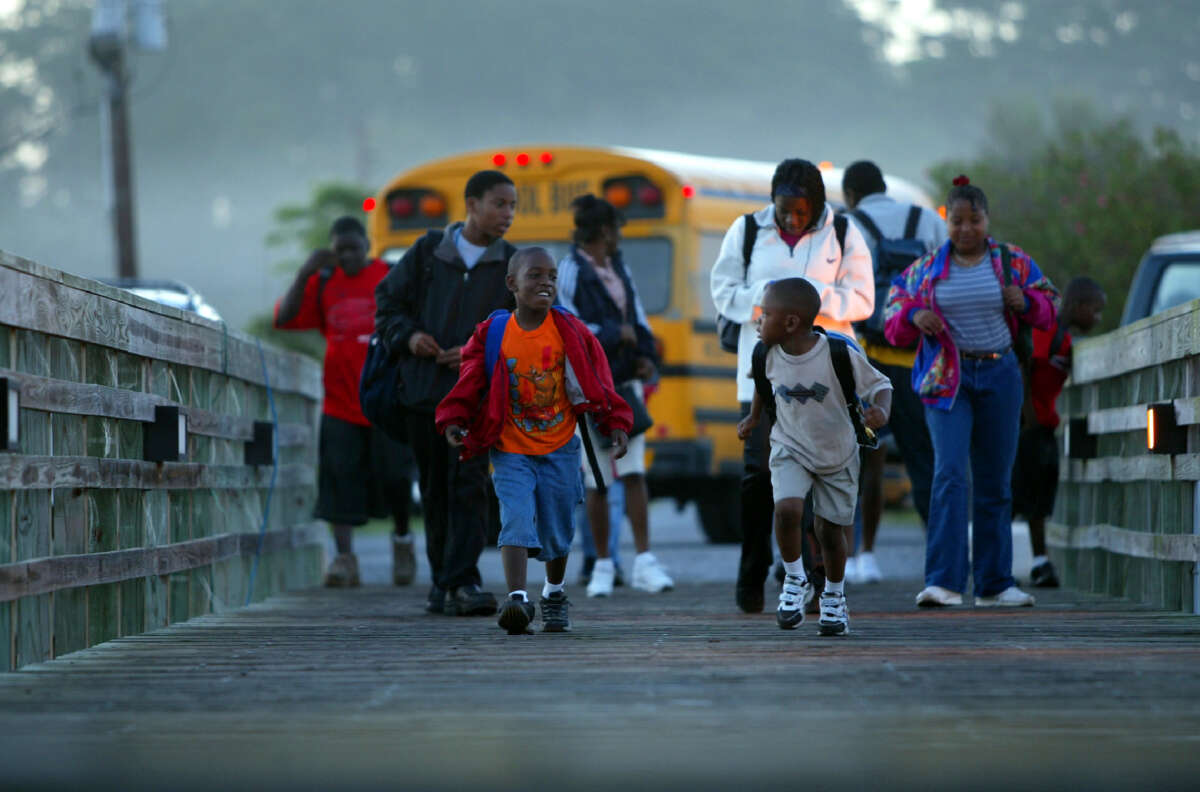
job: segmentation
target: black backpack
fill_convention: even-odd
[[[888,293],[894,278],[928,252],[923,242],[915,238],[921,214],[921,208],[915,205],[910,207],[905,226],[903,238],[897,239],[884,238],[878,227],[870,217],[860,210],[851,210],[850,213],[873,238],[872,256],[875,282],[875,300],[873,314],[865,320],[855,323],[855,330],[870,344],[894,346],[887,341],[884,332],[884,314]],[[915,348],[918,342],[913,342],[908,348]]]
[[[723,316],[718,314],[716,322],[720,345],[723,351],[737,354],[741,325]],[[752,212],[744,215],[743,266],[743,283],[745,281],[759,227]],[[844,242],[847,224],[846,218],[839,214],[834,217],[835,236],[840,250],[844,251]]]
[[[376,331],[370,337],[366,356],[360,377],[359,390],[360,406],[367,420],[397,442],[408,442],[405,416],[406,409],[399,399],[400,372],[399,359],[401,350],[390,350]],[[421,261],[421,274],[416,286],[417,293],[422,294],[431,274],[429,256],[441,239],[441,232],[428,232],[416,245],[426,244]]]
[[[857,444],[864,447],[877,448],[878,438],[875,432],[863,423],[863,412],[856,391],[856,385],[847,343],[843,338],[831,336],[822,328],[814,326],[814,331],[825,335],[829,345],[831,360],[855,432]],[[766,409],[771,422],[775,422],[775,396],[765,371],[767,347],[760,340],[753,349],[751,367],[756,393]]]

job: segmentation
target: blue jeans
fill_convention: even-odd
[[[625,518],[625,508],[623,484],[619,477],[608,484],[607,497],[609,509],[610,531],[609,554],[616,566],[620,567],[619,549],[621,528]],[[581,544],[581,548],[586,565],[590,567],[597,557],[596,550],[585,508],[578,508],[577,513],[577,522]]]
[[[961,359],[962,377],[957,397],[949,411],[925,406],[925,414],[934,449],[934,473],[928,525],[925,582],[964,594],[969,568],[967,545],[968,501],[972,502],[974,596],[993,596],[1012,586],[1011,474],[1017,450],[1020,414],[1024,392],[1016,355],[1011,351],[998,360]]]
[[[501,526],[498,541],[500,547],[515,546],[528,548],[541,562],[567,557],[574,534],[573,512],[583,496],[583,484],[580,463],[580,439],[574,435],[563,447],[546,455],[525,455],[491,450],[490,457],[493,468],[493,485],[499,502]]]

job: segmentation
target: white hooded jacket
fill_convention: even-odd
[[[792,277],[805,277],[820,293],[822,308],[815,324],[854,338],[851,322],[867,319],[873,311],[875,287],[870,247],[855,223],[848,223],[843,248],[839,249],[834,227],[834,211],[827,204],[816,227],[804,235],[791,250],[780,236],[775,221],[773,204],[754,214],[759,227],[748,268],[743,279],[744,260],[742,251],[745,228],[744,218],[737,218],[727,232],[710,276],[711,293],[717,312],[742,326],[737,357],[737,395],[739,402],[750,402],[755,388],[750,377],[751,354],[758,339],[754,318],[767,285],[772,281]]]

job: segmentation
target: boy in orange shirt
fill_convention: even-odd
[[[511,635],[528,633],[536,612],[526,592],[528,558],[533,555],[547,564],[541,602],[544,632],[563,632],[570,629],[565,581],[568,551],[574,534],[573,512],[583,495],[579,438],[574,434],[578,415],[591,411],[601,432],[612,439],[615,459],[626,454],[632,410],[615,392],[606,356],[598,341],[581,321],[562,308],[555,308],[557,266],[546,249],[535,247],[518,251],[510,260],[505,284],[515,297],[516,312],[498,311],[478,326],[463,352],[457,384],[437,407],[436,427],[465,458],[489,450],[501,518],[499,545],[510,594],[500,609],[499,624]]]

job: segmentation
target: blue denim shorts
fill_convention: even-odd
[[[493,469],[493,485],[499,502],[501,524],[498,545],[530,548],[530,555],[544,562],[567,556],[573,539],[575,507],[583,498],[580,449],[582,441],[574,435],[565,445],[553,452],[543,455],[524,455],[491,450],[490,459]]]

